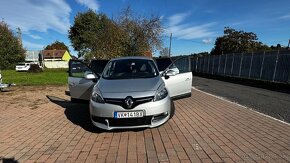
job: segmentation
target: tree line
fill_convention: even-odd
[[[235,29],[229,27],[225,27],[223,36],[218,37],[216,38],[214,46],[211,52],[202,52],[198,54],[201,55],[220,55],[224,54],[241,53],[247,53],[256,52],[278,50],[287,50],[290,48],[288,47],[282,47],[280,43],[275,46],[273,45],[269,47],[269,46],[259,41],[257,36],[255,33],[251,32],[246,32],[242,30],[239,31]]]

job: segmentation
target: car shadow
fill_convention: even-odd
[[[89,108],[89,104],[84,102],[82,103],[72,103],[72,102],[58,97],[52,96],[47,95],[46,97],[52,102],[60,106],[65,109],[64,112],[64,113],[69,121],[70,120],[72,123],[81,127],[87,131],[96,133],[100,133],[101,131],[92,124],[90,119]]]
[[[46,97],[52,102],[60,106],[65,109],[64,114],[66,115],[67,119],[71,121],[72,123],[81,127],[85,130],[91,132],[95,133],[108,132],[113,132],[112,131],[106,131],[98,128],[93,125],[90,118],[89,107],[89,102],[83,101],[76,103],[57,97],[48,95]],[[133,131],[136,132],[145,130],[147,128],[141,128],[139,129],[119,130],[113,130],[114,133],[115,132]]]
[[[0,158],[0,163],[2,160],[2,163],[19,163],[19,161],[17,160],[14,159],[16,158],[1,158],[1,155]]]

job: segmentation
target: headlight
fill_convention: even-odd
[[[104,103],[104,101],[100,91],[98,87],[96,86],[98,85],[95,85],[92,92],[91,99],[96,102],[99,103]]]
[[[164,99],[168,94],[166,87],[165,89],[165,84],[163,84],[165,83],[161,84],[158,88],[154,98],[154,101],[158,101]]]

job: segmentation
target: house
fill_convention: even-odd
[[[38,64],[47,68],[68,68],[68,64],[69,60],[73,58],[69,53],[67,50],[27,50],[25,54],[26,55],[25,60],[25,62],[33,62],[38,63]]]
[[[42,50],[42,53],[44,65],[47,68],[68,68],[68,63],[70,59],[73,59],[67,50]]]
[[[72,58],[67,50],[43,50],[42,52],[43,56],[43,60],[46,61],[69,61],[71,58],[72,60]]]

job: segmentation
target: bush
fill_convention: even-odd
[[[35,64],[31,64],[29,69],[28,72],[31,73],[39,73],[44,71],[38,66],[40,65]]]

